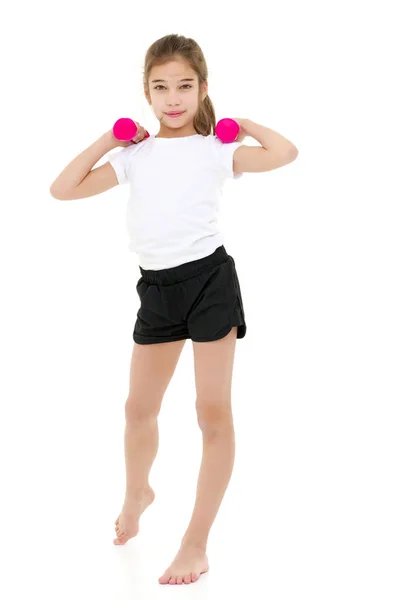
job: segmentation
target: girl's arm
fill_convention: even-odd
[[[239,135],[236,141],[240,142],[247,136],[254,137],[262,146],[240,146],[235,150],[233,158],[233,169],[234,173],[252,172],[262,172],[274,170],[288,164],[296,159],[298,154],[298,150],[291,142],[275,131],[247,119],[235,119],[240,125]]]
[[[267,150],[275,152],[284,155],[297,156],[298,150],[294,144],[277,132],[271,129],[256,123],[248,119],[233,119],[240,124],[240,133],[237,141],[242,141],[243,138],[247,136],[253,137],[257,141]]]
[[[68,198],[77,188],[90,172],[93,167],[104,155],[118,146],[119,142],[113,135],[111,130],[104,134],[90,146],[71,161],[51,185],[50,190],[51,195],[56,198]]]

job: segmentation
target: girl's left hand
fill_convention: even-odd
[[[246,130],[246,123],[247,119],[238,118],[234,118],[232,119],[238,123],[240,128],[237,139],[234,141],[238,142],[242,142],[244,138],[248,136],[248,134]]]

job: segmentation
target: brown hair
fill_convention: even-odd
[[[199,103],[198,110],[194,118],[193,125],[198,134],[206,136],[211,134],[215,135],[216,118],[213,105],[208,95],[202,100],[201,96],[203,91],[202,84],[208,80],[208,70],[203,52],[195,40],[176,34],[169,34],[155,41],[148,49],[145,56],[145,66],[143,76],[143,81],[146,91],[150,98],[149,85],[149,78],[152,67],[161,65],[173,60],[184,59],[197,74],[200,88],[199,93]]]

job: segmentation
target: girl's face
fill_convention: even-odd
[[[197,112],[199,101],[199,86],[197,74],[183,61],[177,60],[152,68],[149,79],[149,90],[150,96],[145,92],[147,99],[152,106],[155,114],[161,125],[160,134],[170,130],[179,130],[181,134],[186,134],[196,133],[193,127],[193,120]],[[201,99],[205,98],[207,94],[207,84],[203,85]],[[180,116],[176,117],[168,116],[168,112],[180,112]]]

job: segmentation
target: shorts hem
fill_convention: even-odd
[[[219,335],[217,337],[209,338],[204,338],[206,337],[201,338],[197,337],[195,338],[191,337],[192,341],[195,342],[207,342],[216,341],[223,338],[227,335],[229,334],[233,327],[238,327],[237,332],[237,339],[241,339],[245,336],[246,330],[246,325],[241,323],[242,324],[234,324],[230,326]]]
[[[150,344],[170,342],[176,341],[180,341],[185,339],[189,339],[189,335],[179,336],[174,336],[158,337],[160,338],[154,337],[148,337],[139,335],[134,333],[132,337],[135,343],[142,345],[146,345]]]

